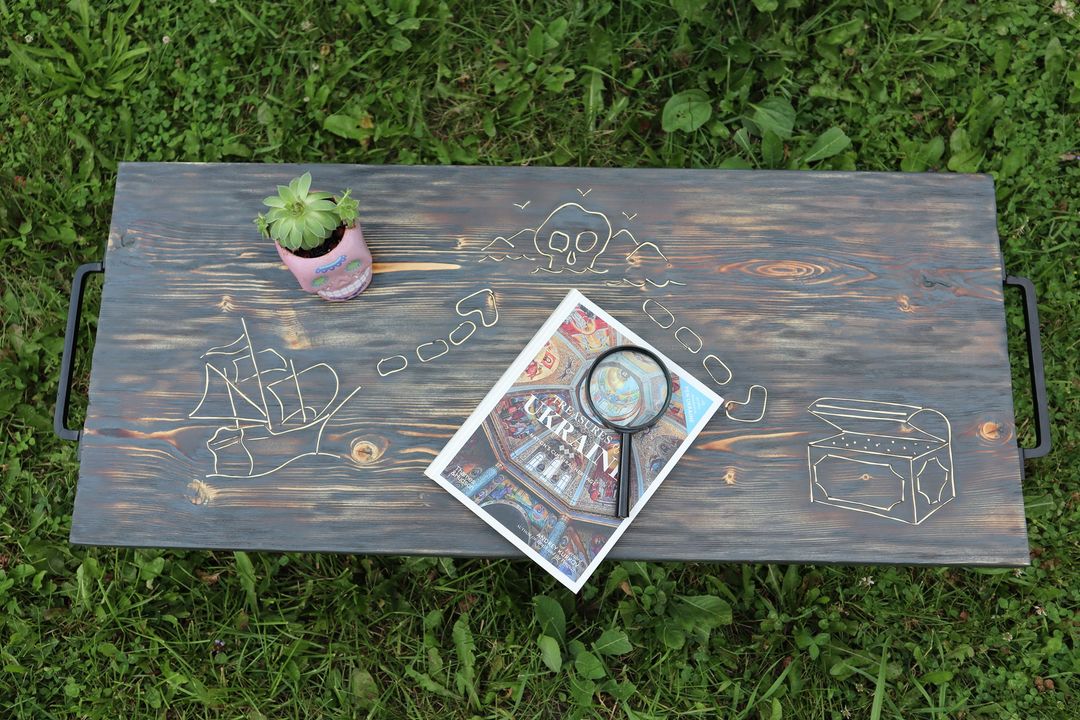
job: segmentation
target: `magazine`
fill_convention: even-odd
[[[571,291],[428,468],[426,474],[574,592],[578,592],[721,404],[723,399],[578,292]],[[656,351],[671,373],[673,391],[670,404],[656,425],[633,435],[629,518],[616,518],[616,494],[619,460],[619,433],[607,429],[593,418],[584,394],[586,377],[594,359],[609,348],[629,344]]]

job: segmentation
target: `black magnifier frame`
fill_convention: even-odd
[[[604,427],[619,433],[620,439],[619,468],[616,498],[616,518],[627,518],[630,513],[630,473],[632,458],[632,435],[655,425],[666,413],[671,403],[673,392],[673,384],[671,374],[665,362],[653,351],[640,346],[625,344],[608,348],[593,360],[585,381],[585,396],[593,415]],[[592,394],[592,381],[595,371],[607,357],[620,352],[631,352],[640,354],[653,360],[664,375],[666,388],[666,395],[663,405],[654,415],[643,422],[628,426],[609,421],[596,407]]]

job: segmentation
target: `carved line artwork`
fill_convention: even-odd
[[[726,417],[732,421],[744,423],[757,423],[764,419],[768,403],[768,388],[759,384],[752,384],[748,390],[747,399],[742,402],[729,400],[724,403]],[[672,311],[654,298],[647,298],[642,305],[642,312],[661,328],[669,329],[675,325],[676,319]],[[725,386],[733,377],[733,372],[717,355],[709,353],[702,360],[702,366],[711,379],[718,385]],[[703,341],[700,335],[688,326],[682,325],[673,332],[675,338],[685,349],[694,354],[699,353],[703,348]],[[750,404],[754,398],[755,389],[760,390],[761,400],[760,412],[755,419],[740,418],[732,415],[731,410],[735,407],[744,407]],[[714,373],[710,365],[710,360],[724,369],[728,374],[722,382]],[[691,346],[680,334],[688,334],[695,340]],[[656,306],[651,311],[650,306]]]
[[[675,322],[675,316],[668,308],[658,301],[652,298],[648,298],[643,302],[642,309],[644,313],[658,325],[662,328],[667,329],[673,326]],[[671,320],[665,324],[658,319],[648,311],[648,307],[651,302],[664,311]]]
[[[446,341],[440,338],[433,341],[416,346],[415,352],[418,359],[423,363],[429,362],[442,356],[449,352],[450,346]],[[435,346],[440,343],[443,349],[425,357],[421,352],[421,349],[426,347]]]
[[[624,256],[626,267],[639,267],[651,260],[662,261],[666,268],[670,268],[670,262],[658,245],[652,241],[639,242],[627,228],[616,230],[605,212],[586,208],[578,202],[565,202],[552,209],[537,227],[526,227],[508,236],[497,236],[480,249],[484,254],[479,261],[493,261],[540,260],[541,264],[533,269],[534,273],[606,274],[610,271],[597,265],[610,243],[624,236],[630,240],[634,247]],[[677,280],[665,278],[659,282],[649,277],[638,280],[625,277],[607,282],[608,286],[644,289],[687,285]],[[514,243],[522,235],[530,236],[536,256],[530,256]],[[576,188],[583,199],[593,191]],[[513,205],[523,211],[532,201]],[[638,214],[631,215],[623,211],[622,215],[631,222]]]
[[[609,287],[621,287],[628,286],[643,289],[649,286],[659,289],[665,288],[670,285],[683,286],[687,284],[677,281],[668,279],[661,283],[657,283],[649,278],[639,282],[636,282],[627,278],[624,278],[618,281],[610,281],[606,283]]]
[[[563,203],[549,214],[534,233],[533,238],[534,247],[538,253],[547,259],[547,267],[538,267],[533,272],[545,272],[556,274],[566,271],[576,274],[591,272],[604,275],[608,270],[596,270],[593,266],[606,249],[613,237],[611,224],[604,213],[587,210],[578,203]],[[601,240],[598,233],[592,230],[584,230],[576,233],[572,247],[569,234],[561,230],[553,230],[548,238],[546,251],[541,245],[540,233],[559,212],[570,208],[575,208],[586,214],[600,218],[606,228],[606,236]],[[576,266],[579,255],[589,260],[584,268],[578,269]]]
[[[508,260],[512,260],[526,259],[530,261],[536,259],[522,253],[514,255],[506,254],[506,249],[516,249],[512,241],[520,235],[530,232],[537,232],[532,228],[524,228],[508,238],[499,236],[480,249],[488,254],[481,258],[480,262],[487,260],[498,262]],[[504,253],[501,257],[495,255],[496,252]],[[525,206],[519,206],[523,209]]]
[[[627,264],[632,266],[637,262],[641,262],[648,259],[645,255],[650,251],[655,253],[669,268],[671,262],[656,243],[648,241],[638,243],[636,239],[629,231],[624,229],[620,233],[625,232],[636,244],[635,248],[626,255]],[[641,281],[637,282],[625,277],[619,281],[607,282],[609,286],[615,287],[622,286],[630,286],[642,289],[649,285],[656,288],[663,288],[669,285],[684,286],[687,284],[670,278],[658,283],[647,277]]]
[[[478,329],[476,325],[472,320],[467,320],[461,323],[449,333],[448,338],[453,346],[459,346],[471,337],[473,333]],[[459,340],[455,340],[455,333],[467,325],[472,327],[465,336]]]
[[[708,354],[702,361],[703,366],[710,377],[717,385],[722,386],[726,385],[733,378],[733,374],[731,370],[719,357],[714,354]],[[710,368],[708,362],[711,359],[718,363],[727,373],[727,377],[724,381],[719,380]]]
[[[494,326],[500,317],[494,291],[488,287],[466,295],[455,303],[455,312],[460,318],[467,318],[450,331],[446,339],[439,338],[418,345],[414,350],[416,356],[420,363],[428,363],[447,354],[452,347],[462,346],[478,329],[477,323],[468,317],[475,315],[481,326],[488,328]],[[409,364],[409,358],[400,354],[382,358],[378,361],[376,369],[382,378],[405,370]],[[463,305],[474,298],[479,298],[477,302],[480,306],[463,312]],[[399,360],[398,366],[388,370],[384,369],[384,364]],[[465,327],[469,328],[463,338],[455,335]],[[434,351],[427,350],[435,347]]]
[[[405,369],[408,365],[408,359],[403,355],[396,355],[380,359],[377,364],[377,370],[380,376],[385,377]],[[396,359],[401,359],[401,366],[388,371],[384,371],[383,364]]]
[[[808,443],[807,452],[811,503],[823,504],[917,525],[957,496],[953,471],[951,422],[940,411],[914,405],[846,398],[822,397],[807,407],[810,412],[840,432]]]
[[[677,341],[692,354],[697,354],[703,348],[703,340],[698,334],[686,326],[683,326],[675,331],[674,336]],[[696,347],[691,347],[686,341],[679,337],[680,333],[685,331],[694,337]]]
[[[479,317],[482,325],[486,328],[494,326],[498,322],[499,316],[498,308],[495,295],[492,289],[488,288],[484,288],[468,295],[459,300],[455,305],[455,311],[459,316],[464,317],[476,313]],[[465,313],[461,313],[461,305],[472,298],[480,295],[484,296],[486,305],[487,300],[490,300],[490,306],[494,315],[489,323],[486,319],[483,312],[480,308],[475,308]]]
[[[725,402],[725,414],[727,418],[733,421],[747,423],[753,423],[760,422],[764,417],[767,405],[768,397],[768,391],[765,386],[758,384],[752,384],[748,390],[748,395],[746,401],[742,402],[734,401],[729,400]],[[753,397],[754,389],[761,389],[763,396],[761,407],[761,411],[758,417],[754,419],[745,419],[734,417],[731,413],[732,406],[742,407],[749,405]]]
[[[623,236],[631,240],[632,248],[625,256],[626,268],[641,267],[652,261],[671,267],[671,261],[656,242],[638,241],[628,228],[614,230],[608,216],[602,211],[589,209],[577,202],[563,202],[551,210],[537,227],[525,227],[508,236],[497,236],[481,249],[485,255],[479,261],[490,260],[496,262],[537,259],[519,250],[516,241],[523,236],[531,239],[533,248],[543,264],[533,269],[534,273],[607,274],[608,270],[597,266],[611,242]],[[731,401],[725,405],[725,414],[732,422],[757,423],[764,419],[768,402],[768,389],[756,383],[750,386],[745,402]],[[604,284],[610,287],[631,287],[643,290],[673,286],[687,286],[684,282],[668,277],[659,282],[649,277],[638,280],[623,276],[620,280],[608,280]],[[718,386],[726,385],[733,379],[733,372],[716,354],[708,353],[702,359],[702,368]],[[675,314],[655,298],[646,298],[641,310],[661,328],[668,329],[676,325]],[[687,325],[681,325],[674,332],[674,339],[690,353],[697,355],[704,350],[704,341],[701,335]],[[757,417],[750,419],[734,416],[732,410],[758,402],[759,397],[761,405]],[[622,210],[623,217],[630,223],[638,216]],[[593,191],[576,188],[583,199]],[[514,205],[522,211],[527,203]]]
[[[634,250],[627,255],[628,260],[639,253],[643,247],[651,247],[656,251],[665,262],[668,262],[668,258],[656,244],[650,241],[646,241],[637,244]],[[625,232],[630,233],[624,230],[620,232]]]
[[[318,455],[325,424],[362,388],[357,387],[335,406],[341,388],[337,373],[326,363],[317,363],[297,372],[291,357],[287,359],[274,349],[255,350],[245,320],[241,318],[242,334],[230,344],[211,348],[199,358],[204,360],[204,389],[197,406],[187,415],[191,419],[228,421],[217,428],[205,444],[213,458],[213,469],[206,477],[252,478],[267,475],[302,457]],[[288,440],[300,450],[284,459],[268,459],[257,451],[271,445],[270,452]],[[320,377],[332,380],[332,392],[314,386]],[[267,392],[277,405],[277,412],[272,412],[267,399]],[[266,439],[274,442],[260,445]]]

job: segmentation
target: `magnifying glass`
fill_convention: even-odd
[[[609,348],[594,360],[586,379],[586,398],[595,417],[606,427],[620,434],[619,468],[616,498],[616,517],[628,518],[630,509],[630,474],[632,459],[632,435],[655,425],[668,409],[672,394],[672,380],[669,370],[655,352],[631,344]]]

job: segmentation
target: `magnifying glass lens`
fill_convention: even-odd
[[[604,356],[597,363],[591,375],[588,391],[593,409],[604,423],[613,429],[628,430],[653,424],[662,414],[668,403],[670,387],[665,369],[651,356],[634,349],[624,349]]]

